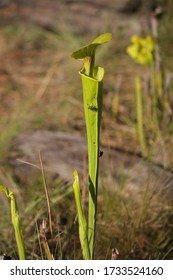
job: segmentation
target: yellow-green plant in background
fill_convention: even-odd
[[[141,92],[141,80],[139,76],[135,77],[136,104],[137,126],[137,131],[139,140],[141,147],[141,149],[143,156],[147,156],[147,152],[146,141],[144,133],[144,120],[143,122],[144,117],[148,119],[152,123],[148,123],[157,138],[159,131],[158,109],[157,107],[158,101],[161,97],[162,93],[162,84],[160,83],[161,79],[161,74],[155,72],[155,61],[154,57],[155,47],[155,43],[152,37],[148,36],[145,38],[141,38],[137,36],[132,36],[131,40],[133,44],[127,47],[127,53],[135,62],[144,66],[149,66],[150,74],[150,91],[149,93],[151,98],[151,102],[149,102],[145,105],[149,108],[146,110],[150,112],[150,116],[143,116],[143,100]],[[146,99],[149,100],[149,97]]]
[[[94,259],[94,251],[95,231],[96,223],[97,201],[98,180],[99,158],[100,127],[101,123],[102,107],[103,83],[104,71],[103,67],[95,66],[95,53],[98,46],[102,44],[110,41],[112,37],[112,33],[105,33],[96,38],[91,44],[87,45],[76,51],[72,53],[72,57],[76,59],[83,60],[84,64],[82,68],[79,73],[82,79],[83,92],[83,96],[85,116],[87,134],[88,148],[88,159],[89,181],[89,187],[88,185],[89,195],[88,220],[87,222],[86,220],[83,209],[80,195],[79,182],[78,176],[76,170],[74,173],[74,184],[73,184],[76,203],[77,207],[79,226],[79,231],[80,241],[82,249],[84,259]]]
[[[154,61],[154,57],[153,57],[155,46],[155,44],[153,40],[150,36],[148,36],[145,38],[141,38],[137,36],[133,36],[131,39],[131,41],[133,44],[128,47],[127,48],[127,52],[130,57],[134,59],[134,61],[142,65],[149,65],[153,63]]]

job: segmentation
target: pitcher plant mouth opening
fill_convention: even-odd
[[[97,200],[98,179],[99,159],[100,154],[99,150],[100,138],[100,130],[102,111],[103,86],[104,70],[101,66],[95,66],[95,55],[97,47],[101,45],[110,41],[112,37],[112,33],[106,33],[102,34],[89,44],[72,53],[72,57],[79,60],[83,60],[84,64],[79,73],[81,75],[83,92],[83,97],[85,117],[87,135],[88,151],[88,168],[89,172],[88,191],[88,220],[86,220],[83,209],[82,205],[80,194],[77,192],[80,192],[78,175],[76,171],[74,173],[74,183],[73,185],[78,215],[79,229],[79,234],[82,251],[84,259],[94,259],[94,247],[96,224]]]
[[[79,60],[83,60],[84,62],[82,69],[81,68],[80,73],[85,75],[89,77],[97,80],[100,81],[103,79],[104,75],[104,69],[95,65],[95,53],[98,46],[105,43],[109,42],[112,38],[112,34],[110,33],[104,33],[99,36],[89,44],[72,53],[71,57]]]

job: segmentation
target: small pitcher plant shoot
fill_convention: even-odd
[[[82,249],[84,259],[94,259],[94,247],[96,224],[97,200],[98,179],[99,159],[99,154],[100,130],[102,110],[103,81],[104,73],[103,67],[95,66],[95,53],[98,46],[102,44],[110,41],[112,37],[112,33],[105,33],[96,38],[91,44],[87,45],[76,51],[72,53],[72,57],[79,60],[83,60],[84,62],[83,66],[79,73],[81,75],[83,91],[83,96],[85,117],[87,134],[88,150],[88,161],[89,179],[89,183],[88,190],[89,194],[88,217],[88,222],[84,216],[83,209],[80,194],[79,181],[78,176],[76,170],[74,173],[74,184],[73,184],[75,196],[78,215],[79,227],[79,231],[80,241]]]
[[[21,260],[25,260],[26,258],[25,254],[25,250],[22,233],[20,223],[19,217],[18,210],[16,202],[15,197],[12,191],[11,191],[7,188],[1,185],[0,186],[0,192],[3,192],[7,195],[5,196],[11,200],[11,215],[13,226],[14,228],[16,241],[18,250],[19,258]]]

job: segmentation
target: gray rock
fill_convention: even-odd
[[[13,140],[11,150],[11,155],[9,161],[16,176],[22,176],[25,178],[32,176],[39,169],[34,166],[40,167],[39,156],[39,151],[41,152],[43,165],[44,167],[52,176],[57,175],[67,181],[72,182],[74,168],[78,171],[81,181],[85,182],[87,179],[87,146],[86,139],[78,135],[73,135],[69,133],[59,132],[55,132],[38,130],[38,131],[23,133]],[[137,192],[147,186],[153,190],[172,193],[173,185],[173,174],[158,166],[150,163],[134,155],[112,149],[108,147],[100,147],[103,151],[103,155],[100,159],[100,176],[101,180],[99,185],[103,185],[110,190],[115,190],[119,187],[125,184],[128,189],[128,192]]]

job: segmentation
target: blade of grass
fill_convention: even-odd
[[[41,241],[40,234],[37,221],[35,223],[36,227],[36,231],[39,245],[40,253],[42,261],[44,259],[43,254],[42,246],[41,245]]]
[[[52,217],[51,212],[50,201],[49,197],[48,188],[47,186],[45,174],[43,164],[41,153],[39,150],[39,156],[41,169],[43,182],[44,185],[46,198],[48,211],[49,222],[49,226],[51,237],[53,233],[52,226]]]
[[[53,255],[51,254],[49,246],[46,235],[46,228],[47,224],[45,219],[44,219],[41,224],[40,227],[40,233],[41,239],[45,254],[48,260],[54,260]]]

